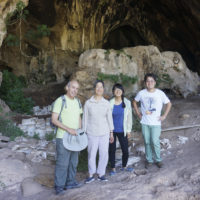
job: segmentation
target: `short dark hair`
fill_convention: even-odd
[[[144,78],[144,82],[146,82],[148,77],[149,77],[153,78],[156,83],[157,79],[157,76],[155,74],[151,73],[147,73]]]
[[[95,89],[98,83],[102,83],[102,84],[104,88],[104,82],[101,80],[96,80],[94,84],[94,87]]]

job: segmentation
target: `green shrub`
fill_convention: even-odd
[[[2,135],[9,137],[10,137],[11,140],[13,140],[17,137],[20,136],[24,136],[24,132],[18,127],[14,125],[12,121],[9,120],[4,118],[5,117],[0,116],[0,133],[1,131]]]
[[[107,74],[102,73],[98,73],[97,78],[100,80],[109,80],[114,83],[118,83],[117,82],[121,83],[125,86],[128,86],[130,84],[135,84],[137,80],[137,76],[131,77],[127,75],[120,73],[119,75]]]
[[[34,40],[48,36],[50,36],[50,32],[51,34],[49,27],[48,29],[47,25],[43,24],[41,25],[39,25],[38,24],[37,29],[33,30],[34,29],[29,30],[26,34],[26,37],[31,40]]]
[[[33,138],[37,140],[40,140],[39,134],[35,133],[34,132]]]
[[[33,103],[32,99],[30,98],[25,98],[22,89],[27,86],[26,85],[25,81],[23,78],[19,78],[12,73],[6,70],[4,71],[3,72],[3,80],[0,89],[0,98],[3,99],[10,108],[10,109],[19,113],[25,113],[30,114],[32,113]]]
[[[13,46],[11,47],[15,46],[19,46],[20,41],[19,40],[19,39],[16,35],[10,34],[9,33],[5,40],[6,45],[9,46]]]
[[[55,135],[53,131],[52,133],[46,134],[45,135],[45,139],[48,141],[52,141],[55,137]]]

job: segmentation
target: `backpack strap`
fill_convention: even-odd
[[[64,95],[61,96],[62,99],[62,103],[61,108],[58,119],[61,123],[62,122],[61,115],[62,111],[65,105],[65,108],[67,108],[66,100],[64,96]]]
[[[81,110],[82,106],[82,105],[79,98],[76,98],[79,104],[79,107]]]

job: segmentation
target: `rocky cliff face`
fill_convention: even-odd
[[[190,69],[196,72],[200,73],[199,51],[200,42],[199,38],[200,32],[200,16],[199,12],[200,6],[200,2],[196,0],[189,1],[185,0],[180,1],[162,0],[157,1],[153,0],[135,0],[131,1],[127,0],[120,1],[116,0],[99,0],[101,1],[91,0],[86,1],[80,0],[30,0],[25,2],[28,6],[29,14],[26,23],[22,23],[22,48],[27,56],[23,56],[18,47],[9,47],[4,40],[2,47],[1,45],[0,64],[3,67],[9,67],[17,74],[21,74],[29,77],[33,82],[46,83],[57,80],[60,81],[71,75],[77,68],[77,63],[79,55],[84,51],[91,48],[118,49],[125,47],[132,47],[140,45],[155,45],[162,51],[176,51],[180,53]],[[33,27],[36,28],[38,24],[44,24],[48,26],[51,32],[50,36],[45,37],[34,40],[28,40],[25,36],[26,32]],[[13,9],[17,1],[12,0],[2,0],[0,5],[3,15],[2,20],[11,11],[10,7]],[[11,32],[19,35],[19,29],[15,26],[7,27],[8,34]],[[1,30],[5,29],[5,23],[1,21]],[[5,37],[5,31],[1,35],[0,43]]]
[[[106,86],[105,89],[105,94],[111,97],[112,95],[112,87],[115,82],[120,82],[125,86],[126,96],[130,97],[144,87],[144,81],[143,83],[144,75],[149,72],[152,72],[158,75],[159,79],[158,78],[157,83],[161,89],[168,89],[181,96],[186,97],[189,95],[197,94],[198,90],[198,85],[200,85],[199,78],[197,73],[191,72],[187,67],[185,63],[180,54],[176,52],[160,52],[157,47],[153,46],[139,46],[132,48],[126,48],[119,50],[114,50],[94,49],[86,51],[80,56],[79,63],[79,69],[74,75],[75,79],[79,80],[81,86],[80,95],[86,98],[94,93],[93,84],[96,78],[98,77],[105,81]]]

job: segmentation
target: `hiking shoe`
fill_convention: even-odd
[[[95,179],[93,176],[92,177],[88,177],[85,181],[86,184],[93,182]]]
[[[116,171],[112,171],[114,170],[110,171],[109,175],[112,176],[116,175]]]
[[[124,167],[120,169],[120,171],[124,171],[131,172],[135,169],[131,167]]]
[[[100,181],[107,182],[109,180],[104,176],[99,177],[98,175],[98,180]]]
[[[66,186],[65,189],[69,189],[80,188],[82,185],[82,183],[78,183],[76,182],[72,184]]]
[[[58,196],[64,195],[65,191],[62,189],[56,189],[56,195],[60,195]]]
[[[145,168],[147,169],[152,166],[153,163],[151,163],[147,161],[145,163]]]
[[[161,162],[157,162],[155,163],[158,168],[162,168],[163,167],[163,163]]]
[[[128,167],[125,169],[127,172],[131,172],[134,171],[134,168],[130,167]]]

